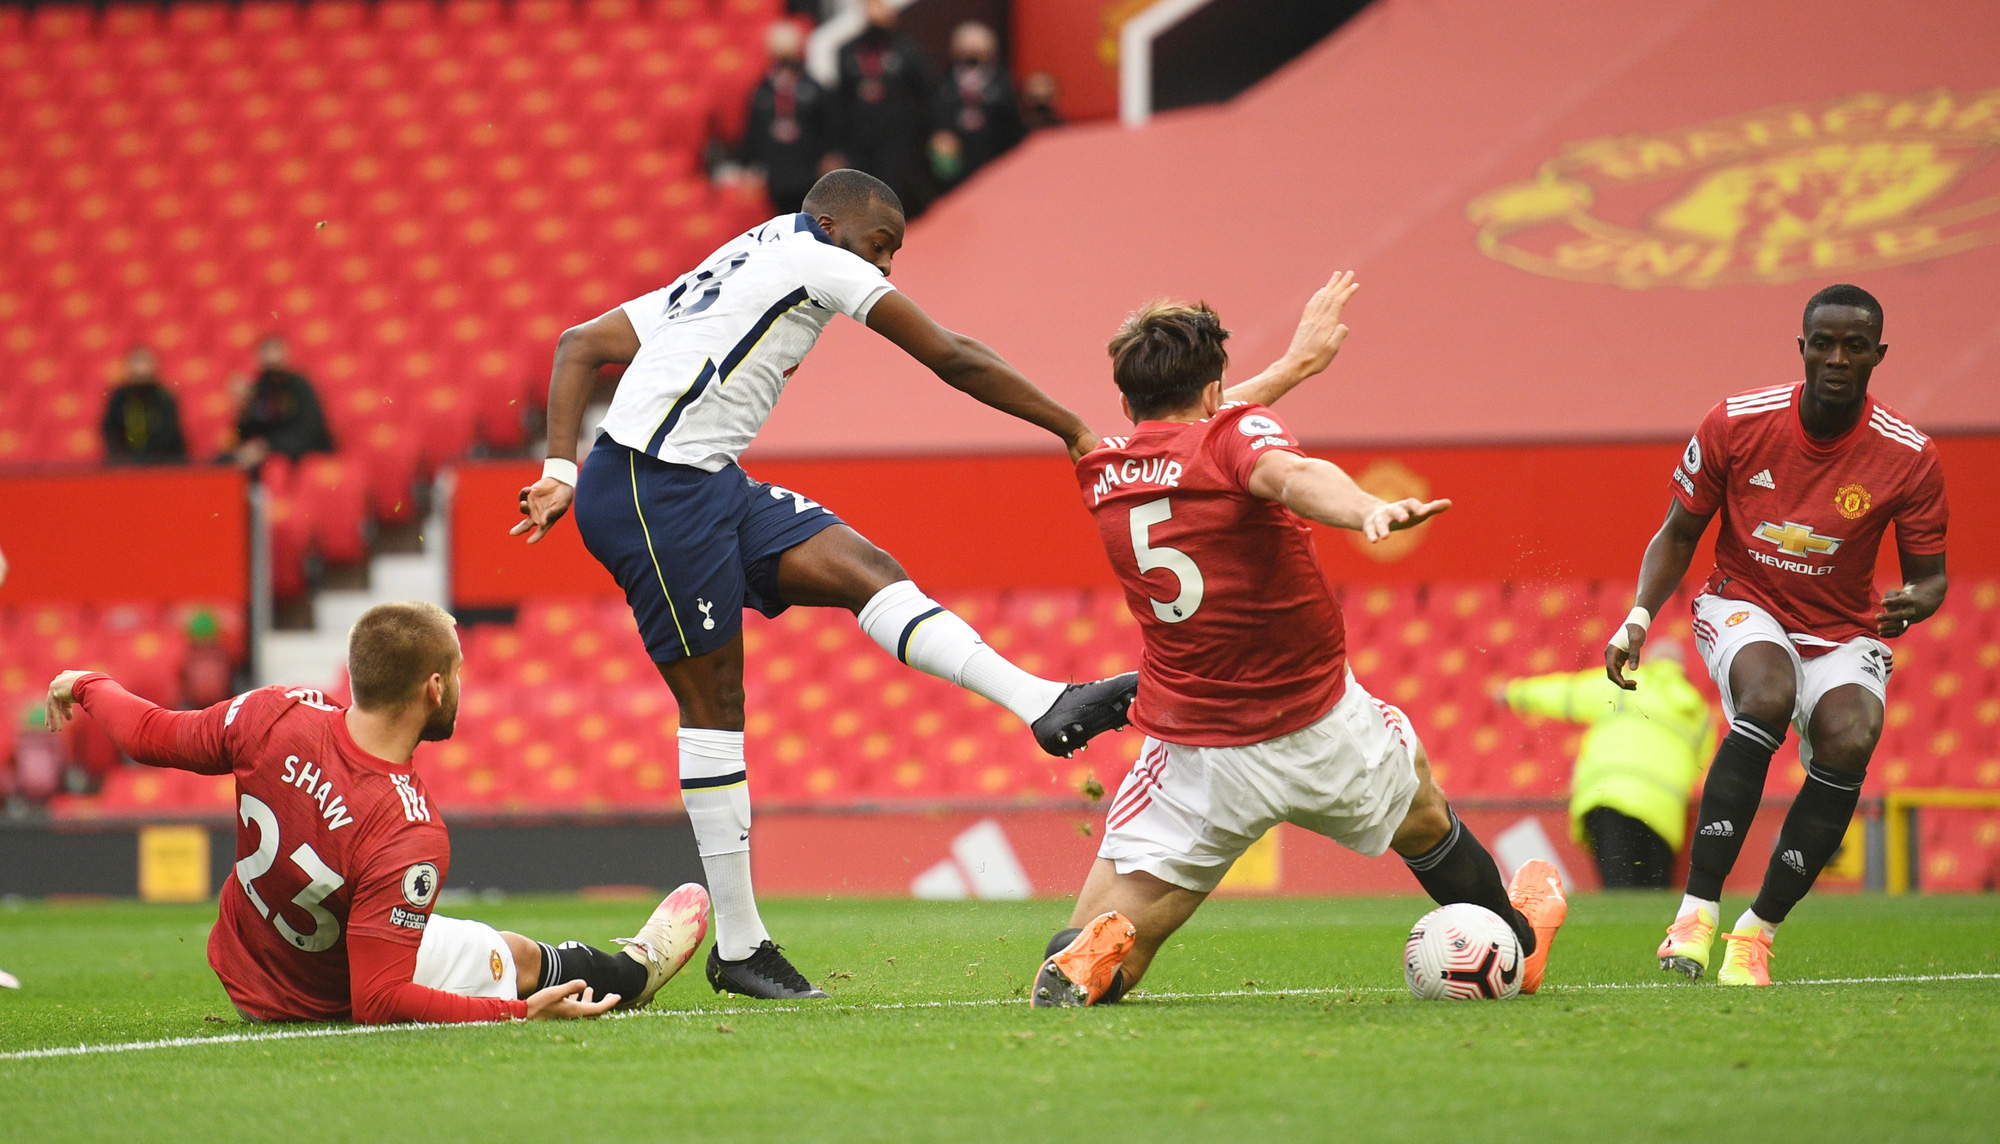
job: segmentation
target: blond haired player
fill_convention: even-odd
[[[47,696],[49,729],[59,730],[80,704],[127,755],[144,764],[236,778],[238,826],[234,876],[224,885],[208,948],[209,963],[240,1014],[254,1021],[460,1022],[597,1016],[613,1006],[642,1007],[685,963],[705,936],[708,899],[700,885],[685,885],[666,898],[639,932],[614,954],[571,941],[557,947],[432,912],[450,866],[446,827],[430,803],[413,758],[420,743],[448,738],[456,725],[462,657],[452,617],[432,604],[392,602],[366,611],[349,634],[349,667],[355,702],[344,709],[310,688],[263,687],[201,711],[169,711],[131,694],[102,672],[65,671],[52,681]]]

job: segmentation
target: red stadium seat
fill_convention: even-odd
[[[497,26],[501,21],[503,10],[497,0],[446,0],[442,8],[443,21],[447,27],[460,30],[471,29],[485,29]]]
[[[382,522],[403,522],[416,518],[415,484],[419,466],[420,448],[413,431],[400,422],[383,420],[366,427],[359,436],[359,447],[355,451],[365,462],[369,478],[368,502],[371,515]]]
[[[107,38],[127,39],[149,36],[160,30],[160,7],[150,4],[118,3],[105,6],[100,21],[100,33]]]
[[[299,6],[279,0],[248,0],[237,8],[235,27],[240,35],[253,38],[269,38],[288,35],[297,30]]]
[[[313,547],[326,562],[337,565],[352,565],[366,561],[368,554],[366,527],[366,483],[351,460],[341,455],[317,454],[302,458],[296,477],[294,497],[312,526]]]
[[[45,47],[81,41],[90,35],[93,15],[90,10],[81,6],[55,5],[38,5],[30,16],[28,29],[31,39],[38,41]]]

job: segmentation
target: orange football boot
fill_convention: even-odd
[[[1727,943],[1722,966],[1717,975],[1718,984],[1729,986],[1745,986],[1762,987],[1771,985],[1769,972],[1770,960],[1774,955],[1771,938],[1755,923],[1721,935]]]
[[[1117,911],[1108,911],[1089,922],[1069,945],[1046,960],[1037,977],[1030,998],[1031,1007],[1070,1007],[1096,1004],[1111,986],[1136,937],[1136,928]]]
[[[1558,930],[1566,918],[1567,903],[1558,869],[1549,861],[1534,859],[1524,864],[1517,872],[1508,890],[1510,902],[1525,916],[1536,934],[1536,950],[1524,961],[1520,993],[1534,994],[1541,984],[1551,946]]]

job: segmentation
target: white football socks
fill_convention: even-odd
[[[682,800],[691,820],[713,903],[717,953],[724,960],[745,960],[769,935],[758,912],[751,883],[749,831],[751,820],[742,731],[683,728],[679,731],[679,762]]]
[[[864,632],[886,651],[909,666],[972,691],[1004,707],[1028,724],[1049,711],[1066,686],[1025,672],[988,647],[965,621],[928,598],[913,582],[904,579],[881,590],[860,611],[857,618]]]
[[[1757,915],[1753,909],[1746,909],[1736,922],[1733,931],[1742,931],[1753,925],[1762,929],[1767,940],[1774,940],[1778,924],[1766,921]]]
[[[1685,893],[1675,918],[1685,916],[1698,908],[1708,909],[1710,918],[1719,921],[1719,901],[1701,899]]]

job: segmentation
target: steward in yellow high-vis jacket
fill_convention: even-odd
[[[1715,749],[1717,736],[1708,701],[1686,679],[1678,647],[1663,647],[1656,641],[1637,672],[1638,691],[1618,689],[1599,668],[1507,681],[1500,695],[1518,713],[1587,725],[1572,778],[1570,814],[1572,839],[1594,853],[1605,888],[1669,886],[1674,856],[1686,839],[1688,801],[1703,768]]]

